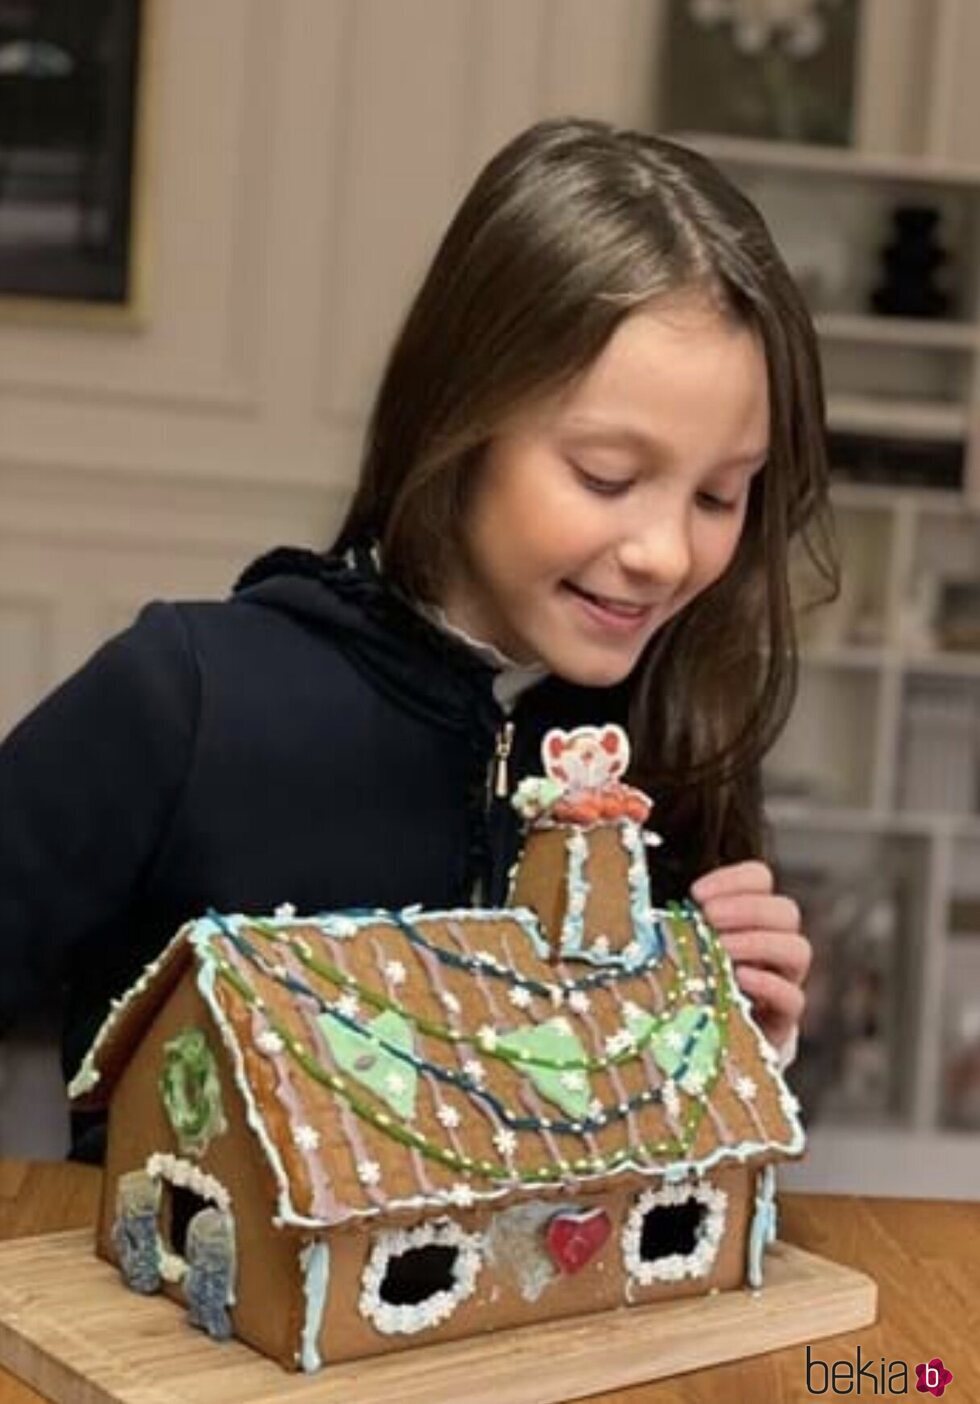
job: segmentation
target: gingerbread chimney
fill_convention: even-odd
[[[620,782],[629,762],[629,741],[620,726],[549,730],[541,746],[546,775],[523,780],[512,800],[527,826],[524,850],[513,874],[507,906],[526,906],[535,912],[555,960],[570,955],[623,955],[625,959],[646,957],[662,938],[652,918],[645,846],[660,840],[642,829],[653,803],[644,793]]]

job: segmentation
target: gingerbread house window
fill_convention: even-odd
[[[209,1201],[189,1188],[164,1182],[165,1186],[161,1210],[161,1236],[169,1252],[181,1258],[186,1258],[187,1231],[191,1221],[198,1212],[208,1207]]]
[[[709,1184],[681,1182],[641,1194],[628,1215],[623,1232],[623,1254],[626,1271],[641,1285],[707,1276],[712,1270],[725,1231],[727,1194]]]
[[[412,1229],[383,1232],[377,1236],[362,1276],[361,1311],[382,1332],[389,1334],[412,1334],[443,1322],[472,1294],[481,1264],[480,1238],[466,1233],[451,1220],[439,1220]]]

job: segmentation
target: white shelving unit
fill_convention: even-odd
[[[683,139],[712,156],[758,204],[812,304],[827,376],[829,428],[846,435],[905,441],[908,461],[923,443],[963,447],[959,487],[906,486],[839,481],[835,494],[844,583],[839,602],[805,620],[801,689],[794,715],[767,768],[770,819],[788,885],[798,880],[817,950],[809,1002],[828,1016],[812,1107],[809,1157],[784,1176],[790,1185],[835,1191],[980,1198],[980,170],[927,161],[687,134]],[[941,241],[955,253],[954,318],[931,321],[868,314],[870,292],[878,278],[878,249],[890,236],[890,210],[901,203],[925,203],[941,209]],[[944,646],[943,583],[976,584],[977,638],[972,650]],[[966,1119],[953,1095],[957,1037],[976,1029],[975,1089]],[[801,1093],[808,1051],[805,1037],[799,1068]]]

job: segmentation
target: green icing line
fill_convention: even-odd
[[[414,1053],[413,1029],[408,1020],[394,1010],[386,1010],[361,1031],[353,1029],[330,1013],[317,1015],[317,1022],[339,1066],[349,1075],[387,1103],[401,1118],[410,1119],[415,1115],[418,1073],[412,1061],[400,1059],[390,1050],[394,1048],[406,1053]]]

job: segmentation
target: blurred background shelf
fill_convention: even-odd
[[[816,954],[798,1060],[790,1075],[809,1114],[810,1153],[805,1164],[785,1172],[786,1184],[825,1190],[980,1198],[980,308],[980,166],[700,135],[691,141],[721,163],[762,209],[812,306],[825,366],[836,516],[843,569],[841,597],[829,607],[801,616],[802,659],[799,696],[792,717],[766,768],[767,813],[782,884],[800,900]],[[951,258],[950,315],[933,319],[883,315],[870,309],[895,208],[911,203],[935,210]],[[796,580],[802,596],[810,583],[802,561]]]

